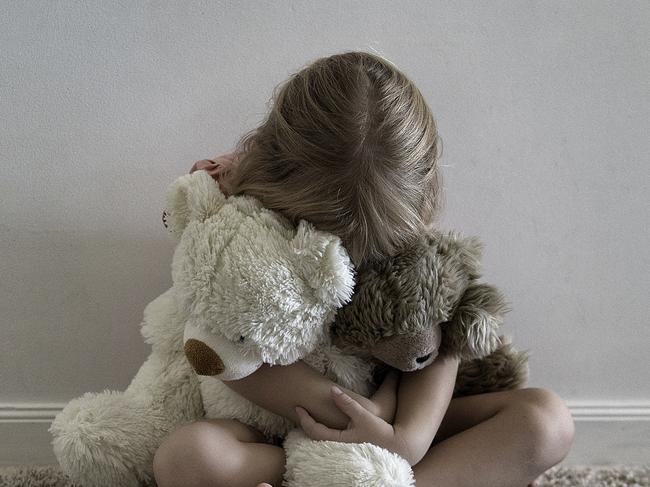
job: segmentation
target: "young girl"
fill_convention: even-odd
[[[207,169],[227,194],[248,194],[297,223],[301,218],[312,222],[317,228],[339,235],[357,269],[370,261],[392,255],[432,225],[440,209],[441,191],[438,163],[439,140],[433,116],[417,87],[398,68],[379,56],[363,52],[348,52],[319,59],[290,77],[274,94],[274,104],[265,122],[239,140],[236,151],[214,161],[200,161],[191,170]],[[369,400],[336,385],[302,362],[283,367],[263,367],[244,379],[225,384],[258,405],[301,424],[307,435],[317,439],[374,443],[404,456],[412,465],[418,486],[524,486],[565,457],[573,441],[574,427],[571,415],[562,400],[551,391],[531,388],[451,399],[458,363],[455,359],[441,357],[421,371],[401,374],[396,410],[396,376],[389,376],[375,396]],[[154,456],[154,474],[159,487],[200,486],[254,487],[262,482],[281,487],[285,461],[282,447],[267,443],[260,432],[235,420],[201,420],[178,428],[165,439]]]

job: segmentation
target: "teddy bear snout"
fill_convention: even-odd
[[[190,338],[185,342],[184,349],[186,357],[198,375],[212,376],[220,374],[225,370],[224,363],[217,353],[211,348],[200,340]]]
[[[423,356],[416,358],[416,363],[421,364],[425,362],[431,358],[433,354],[432,352]]]
[[[437,325],[433,326],[428,326],[411,334],[399,334],[383,338],[373,347],[372,352],[373,356],[387,364],[401,371],[413,371],[423,368],[428,365],[437,357],[441,339],[440,327]]]

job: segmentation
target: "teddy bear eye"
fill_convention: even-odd
[[[240,334],[239,341],[241,343],[245,341],[245,337],[241,335]]]

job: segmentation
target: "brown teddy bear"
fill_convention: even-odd
[[[434,230],[394,257],[370,264],[357,270],[355,291],[351,302],[339,310],[331,331],[333,343],[343,350],[364,356],[403,371],[413,371],[429,365],[440,354],[451,354],[461,359],[454,395],[465,395],[509,389],[520,387],[527,380],[527,357],[525,353],[515,351],[507,338],[497,335],[505,313],[509,310],[502,293],[493,285],[476,282],[481,276],[482,243],[475,237],[463,238],[452,232],[445,234]]]

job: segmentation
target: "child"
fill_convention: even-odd
[[[199,161],[193,169],[210,170],[227,194],[248,194],[297,223],[301,218],[312,222],[317,228],[339,235],[356,267],[393,254],[431,226],[440,209],[441,193],[438,165],[438,136],[433,116],[417,87],[398,68],[379,56],[363,52],[348,52],[319,59],[289,78],[274,95],[275,102],[265,122],[239,140],[236,151],[215,161]],[[418,486],[524,486],[565,457],[573,441],[573,420],[562,400],[550,391],[532,388],[451,399],[458,364],[456,360],[440,356],[434,363],[419,371],[401,374],[396,408],[397,379],[391,374],[371,399],[363,398],[334,384],[301,361],[286,367],[263,367],[246,378],[225,384],[258,405],[301,424],[311,438],[358,442],[370,441],[404,456],[412,465]],[[164,440],[154,457],[154,472],[159,487],[205,486],[254,487],[262,482],[281,487],[285,459],[282,447],[266,443],[260,431],[233,420],[201,420],[178,428]]]

